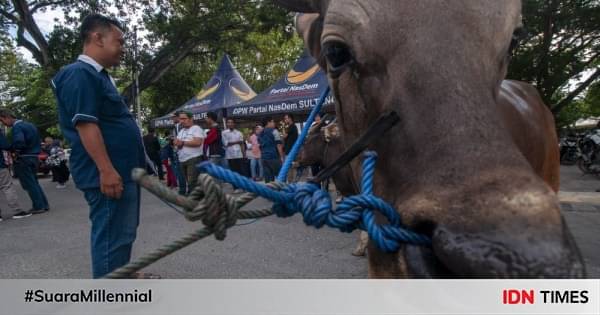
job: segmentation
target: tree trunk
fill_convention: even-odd
[[[33,15],[26,0],[12,0],[15,10],[19,16],[17,24],[18,28],[17,40],[18,44],[30,51],[38,63],[43,67],[45,67],[50,64],[50,53],[48,44],[43,34],[34,20]],[[24,37],[24,31],[27,31],[33,40],[33,43]]]
[[[162,76],[174,67],[193,51],[193,49],[199,44],[194,40],[187,40],[186,42],[170,44],[166,47],[162,49],[152,61],[146,65],[139,75],[138,79],[139,91],[140,92],[159,80]],[[122,94],[124,97],[127,104],[131,106],[135,95],[135,84],[132,83],[124,89]]]
[[[572,91],[563,99],[556,105],[551,109],[555,116],[567,105],[578,95],[596,80],[600,77],[600,69],[597,69],[588,79],[579,85],[576,89]]]
[[[540,57],[538,65],[538,71],[536,79],[536,83],[538,87],[546,92],[544,86],[546,76],[548,72],[548,68],[549,56],[550,49],[554,35],[554,16],[556,9],[558,5],[558,1],[554,0],[547,0],[547,5],[546,9],[544,13],[544,26],[541,50],[540,53]]]

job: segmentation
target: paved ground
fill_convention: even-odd
[[[582,172],[575,166],[563,166],[561,169],[561,191],[559,195],[564,216],[574,236],[586,262],[587,271],[590,278],[600,278],[600,192],[595,192],[596,189],[600,189],[600,180],[594,176],[590,175],[582,175]]]
[[[291,219],[266,218],[249,225],[236,227],[230,230],[225,241],[220,242],[211,237],[174,254],[147,268],[146,271],[158,273],[168,278],[365,278],[367,271],[366,258],[358,258],[350,255],[357,238],[357,234],[345,234],[329,229],[316,230],[305,226],[298,216]],[[71,187],[65,190],[56,190],[48,179],[41,179],[52,208],[51,212],[19,220],[6,220],[0,223],[0,278],[89,278],[89,225],[87,215],[87,208],[80,192]],[[592,193],[596,188],[600,188],[600,180],[590,176],[582,177],[575,167],[565,167],[562,171],[562,196],[570,201],[563,204],[564,215],[576,238],[586,260],[590,277],[600,278],[600,193]],[[143,192],[143,208],[138,238],[135,244],[134,257],[174,240],[199,227],[199,224],[188,222],[149,193]],[[27,208],[31,205],[17,183],[21,199]],[[5,201],[0,196],[0,204],[5,209]],[[263,199],[255,203],[268,204]]]

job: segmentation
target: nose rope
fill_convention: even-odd
[[[394,111],[380,116],[354,144],[347,150],[331,165],[323,170],[310,182],[304,183],[284,184],[287,174],[307,135],[310,125],[321,108],[331,88],[327,87],[322,93],[318,102],[311,112],[301,133],[285,161],[283,166],[278,175],[276,185],[282,188],[278,191],[254,182],[234,172],[222,168],[209,162],[203,162],[197,166],[200,172],[204,172],[214,177],[273,202],[272,211],[280,217],[288,217],[298,213],[302,213],[305,224],[320,228],[325,225],[338,229],[343,232],[351,232],[358,228],[368,231],[369,236],[382,251],[389,252],[396,252],[402,243],[427,246],[431,244],[431,239],[426,236],[409,230],[402,225],[400,216],[393,207],[381,199],[373,195],[373,180],[377,156],[376,152],[368,151],[364,154],[362,181],[361,186],[362,194],[347,197],[334,209],[330,196],[326,191],[320,189],[320,183],[331,176],[342,167],[346,165],[397,123],[400,119]],[[374,211],[380,211],[389,223],[380,225],[376,223]],[[232,212],[232,210],[222,210]]]
[[[402,244],[428,246],[432,243],[430,238],[410,230],[403,226],[400,216],[391,205],[372,194],[373,178],[377,154],[371,150],[364,153],[362,181],[362,194],[347,197],[334,209],[330,195],[313,182],[297,183],[286,185],[279,182],[280,192],[268,187],[254,182],[236,173],[208,162],[199,163],[198,167],[201,171],[244,190],[267,199],[273,202],[272,210],[278,217],[290,217],[297,213],[302,214],[305,224],[318,228],[328,226],[348,233],[357,229],[366,230],[369,236],[383,252],[396,252]],[[388,224],[377,224],[375,220],[375,211],[380,212],[387,220]]]

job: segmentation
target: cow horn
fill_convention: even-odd
[[[275,3],[285,8],[295,12],[310,13],[319,13],[319,7],[320,0],[275,0]]]

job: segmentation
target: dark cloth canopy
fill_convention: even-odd
[[[228,55],[224,55],[218,68],[212,77],[197,95],[193,97],[177,109],[164,116],[152,120],[152,126],[159,128],[169,127],[172,126],[171,115],[177,111],[188,111],[192,113],[195,120],[200,120],[206,117],[206,113],[213,111],[219,114],[229,107],[254,98],[256,94],[240,75],[233,65]]]
[[[327,77],[313,58],[305,51],[290,71],[282,78],[269,88],[259,94],[254,98],[243,103],[227,107],[226,111],[227,117],[234,118],[248,118],[260,116],[275,115],[279,115],[287,113],[308,113],[316,104],[320,96],[328,85]],[[324,110],[329,111],[333,111],[334,98],[331,94],[326,97]]]

